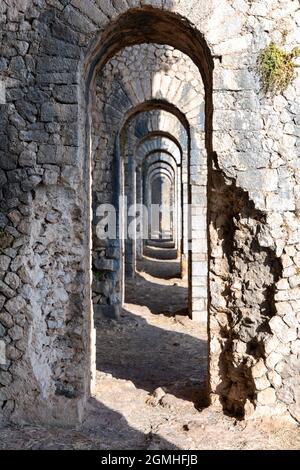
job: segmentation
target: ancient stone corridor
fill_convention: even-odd
[[[293,448],[299,443],[300,401],[300,0],[0,0],[0,447],[21,447],[158,448]]]

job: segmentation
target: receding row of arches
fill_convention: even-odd
[[[126,299],[126,279],[134,279],[149,246],[163,247],[164,242],[175,251],[179,266],[179,277],[186,280],[187,297],[186,314],[194,320],[208,323],[208,270],[207,211],[207,156],[210,149],[212,59],[201,35],[189,25],[171,14],[146,9],[142,12],[135,9],[118,20],[95,47],[90,57],[90,67],[87,71],[87,111],[86,134],[89,138],[86,149],[91,149],[91,188],[93,213],[92,236],[92,255],[93,286],[98,285],[92,294],[93,309],[95,314],[119,318]],[[115,211],[116,227],[116,236],[99,240],[95,227],[104,220],[108,225],[110,211]],[[139,64],[134,68],[130,61],[130,56],[140,56]],[[106,204],[109,208],[107,212],[99,211],[99,206]],[[149,51],[146,60],[142,54],[148,47]],[[208,371],[208,356],[204,362]],[[175,26],[179,34],[172,34]],[[159,205],[159,214],[155,209]]]

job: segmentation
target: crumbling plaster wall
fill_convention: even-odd
[[[299,419],[299,288],[299,130],[300,98],[299,75],[282,96],[267,99],[260,91],[255,65],[258,52],[270,40],[280,41],[283,28],[287,31],[285,47],[289,49],[299,44],[300,13],[298,0],[211,0],[195,1],[160,0],[147,2],[135,0],[119,1],[0,0],[1,43],[0,66],[0,148],[1,218],[1,295],[0,334],[6,345],[7,363],[1,366],[0,379],[1,419],[34,420],[69,422],[78,420],[89,392],[91,347],[90,342],[90,324],[89,262],[86,253],[89,248],[88,193],[89,183],[87,163],[84,159],[84,82],[81,66],[95,37],[108,26],[111,21],[131,7],[138,8],[148,5],[184,16],[202,33],[214,57],[213,88],[214,117],[212,130],[214,157],[211,174],[220,172],[224,192],[230,191],[241,210],[228,209],[232,223],[228,225],[232,236],[221,234],[213,215],[213,203],[219,198],[210,194],[210,240],[216,239],[216,247],[211,247],[211,267],[235,261],[216,277],[211,273],[210,347],[212,391],[217,394],[223,377],[219,362],[225,345],[230,358],[237,351],[238,360],[234,369],[245,359],[247,380],[263,379],[249,389],[255,393],[248,398],[261,414],[270,414],[287,409]],[[266,276],[266,285],[258,288],[264,291],[275,282],[271,320],[263,318],[265,333],[259,354],[245,351],[245,342],[241,333],[232,342],[227,308],[239,308],[233,294],[237,281],[246,281],[239,261],[243,256],[242,237],[249,248],[255,240],[252,275],[263,258],[267,261],[261,276]],[[215,306],[219,284],[226,286],[225,304]],[[240,383],[228,366],[225,377],[232,385]],[[241,400],[243,406],[245,389],[242,385]],[[249,266],[249,252],[243,261]],[[256,299],[256,305],[260,307],[262,299]],[[211,179],[211,193],[216,189]],[[235,385],[234,402],[238,399]],[[51,298],[53,291],[58,298]]]

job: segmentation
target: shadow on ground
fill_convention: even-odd
[[[177,314],[184,315],[188,315],[188,291],[187,280],[183,281],[180,277],[180,263],[178,259],[169,259],[167,253],[171,250],[164,248],[146,247],[144,256],[137,264],[138,271],[137,271],[134,279],[126,279],[126,302],[134,304],[148,307],[151,313],[162,313],[168,316]],[[176,254],[176,251],[172,250],[171,251]]]
[[[114,322],[100,318],[96,318],[97,340],[97,369],[116,378],[132,382],[136,388],[152,393],[159,388],[176,397],[193,403],[197,407],[205,406],[207,399],[206,379],[207,375],[207,342],[199,338],[199,326],[187,317],[188,289],[185,281],[174,279],[174,275],[179,274],[179,260],[144,258],[139,262],[140,272],[136,273],[136,277],[126,281],[126,302],[119,322]],[[147,253],[154,251],[157,256],[162,253],[163,258],[170,248],[147,247]]]
[[[163,314],[167,316],[182,315],[188,315],[188,290],[186,286],[181,285],[176,280],[171,284],[158,283],[155,279],[144,277],[145,270],[144,272],[136,273],[135,278],[126,283],[126,303],[142,306],[146,306],[152,314]]]
[[[2,428],[0,426],[0,450],[78,450],[82,449],[87,450],[141,450],[154,449],[167,450],[177,450],[176,446],[157,434],[149,432],[148,434],[142,432],[130,426],[125,418],[119,413],[109,408],[96,399],[90,399],[88,405],[86,417],[82,425],[76,429],[68,427],[27,425],[19,426],[10,425]]]
[[[130,426],[123,415],[105,406],[96,399],[91,399],[89,404],[88,413],[83,425],[83,429],[88,428],[97,438],[101,436],[101,445],[103,449],[114,449],[118,450],[135,449],[157,449],[176,450],[178,447],[156,434],[151,432],[146,434]]]
[[[131,381],[138,388],[143,389],[151,393],[159,387],[179,398],[191,401],[198,407],[205,406],[206,400],[207,342],[190,335],[151,325],[142,317],[124,309],[120,322],[112,324],[109,320],[101,320],[97,322],[97,369],[102,372],[108,373],[117,378]]]

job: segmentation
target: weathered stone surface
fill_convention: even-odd
[[[297,331],[295,327],[290,328],[282,319],[278,317],[274,317],[269,323],[271,329],[276,335],[282,343],[287,343],[291,341],[295,341],[297,338]]]
[[[266,376],[262,376],[262,377],[257,378],[254,380],[255,384],[257,390],[260,391],[267,389],[271,385],[269,381]]]
[[[8,286],[2,281],[0,281],[0,293],[9,298],[13,297],[14,295],[14,290],[12,289]]]
[[[48,133],[43,130],[31,130],[29,131],[21,131],[20,134],[21,139],[27,142],[46,142],[48,139]]]
[[[300,423],[300,406],[295,404],[293,404],[289,406],[289,410],[291,414],[292,417],[299,423]]]
[[[26,302],[23,297],[19,295],[7,301],[5,305],[6,310],[13,315],[25,308],[26,304]]]
[[[92,246],[94,265],[101,279],[94,283],[91,295],[90,206],[94,212],[101,203],[114,204],[123,191],[130,201],[147,199],[145,160],[159,166],[162,175],[177,184],[177,206],[195,203],[191,217],[179,209],[172,222],[177,229],[178,252],[182,251],[182,274],[189,270],[191,315],[206,319],[209,305],[210,363],[212,391],[221,395],[229,411],[240,415],[254,406],[266,415],[282,405],[286,410],[299,388],[297,383],[287,381],[298,373],[300,292],[299,210],[300,204],[299,125],[300,103],[298,70],[289,88],[275,96],[264,97],[256,69],[257,55],[269,41],[282,42],[281,28],[285,29],[285,47],[287,52],[297,45],[300,20],[296,1],[249,2],[228,0],[199,2],[154,0],[147,3],[136,1],[28,1],[14,0],[11,5],[0,1],[1,43],[0,74],[0,249],[1,334],[9,343],[8,355],[11,359],[12,383],[6,378],[2,387],[10,398],[3,409],[14,411],[14,419],[22,421],[25,414],[54,419],[66,415],[69,408],[76,417],[86,398],[83,390],[89,390],[88,377],[91,297],[96,306],[113,315],[121,304],[124,290],[122,275],[123,249],[127,270],[134,273],[136,255],[142,256],[143,244],[95,241]],[[112,30],[124,38],[124,44],[109,43]],[[189,22],[204,36],[199,44],[194,29],[185,37]],[[138,13],[144,9],[143,26],[139,26]],[[117,21],[121,12],[124,30]],[[178,43],[178,50],[164,43]],[[182,23],[178,15],[184,15],[188,21]],[[95,71],[95,80],[86,86]],[[146,23],[153,13],[153,23]],[[19,361],[25,352],[26,362]],[[192,62],[198,56],[201,64]]]
[[[0,338],[3,338],[6,334],[6,329],[0,322]]]
[[[41,120],[44,122],[54,122],[58,120],[62,122],[71,122],[76,120],[78,110],[77,106],[69,104],[58,104],[50,102],[47,102],[42,104],[41,111]]]
[[[9,372],[1,371],[0,372],[0,384],[3,386],[8,386],[12,381],[12,376]]]
[[[60,146],[50,145],[44,144],[40,146],[37,155],[37,162],[41,164],[64,164],[73,163],[76,159],[76,154],[77,150],[76,148]]]
[[[277,396],[280,401],[289,405],[294,403],[294,395],[292,389],[289,387],[281,387],[277,392]]]
[[[265,375],[267,371],[267,369],[265,365],[263,360],[261,359],[258,363],[253,366],[252,371],[253,378],[259,378]]]
[[[18,276],[14,273],[8,272],[4,279],[6,284],[12,289],[16,291],[19,286],[20,281]]]
[[[77,95],[78,91],[76,86],[68,86],[62,85],[60,86],[56,86],[53,91],[53,94],[56,100],[63,103],[72,104],[77,103],[78,99]]]
[[[267,375],[268,378],[272,386],[276,389],[280,387],[282,383],[282,380],[280,375],[274,370],[270,370]]]
[[[0,258],[0,271],[6,271],[8,268],[11,261],[10,257],[3,255],[1,255]]]
[[[8,333],[12,340],[14,341],[18,340],[22,338],[24,333],[23,329],[20,326],[16,325],[13,328],[9,329]]]
[[[271,370],[273,370],[277,363],[282,359],[282,355],[279,353],[275,351],[273,351],[266,359],[266,363],[267,367]]]
[[[5,327],[9,328],[13,326],[14,324],[14,322],[12,316],[8,313],[3,310],[4,311],[0,312],[0,321]]]
[[[32,151],[29,150],[25,150],[20,154],[19,161],[20,166],[25,166],[31,167],[35,165],[36,161],[36,153]]]

